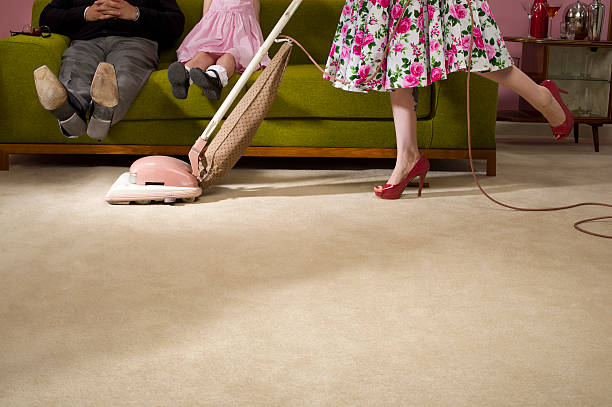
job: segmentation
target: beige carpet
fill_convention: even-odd
[[[604,209],[588,208],[556,213],[519,213],[496,207],[480,195],[467,172],[434,171],[421,199],[411,189],[398,202],[375,199],[371,186],[386,180],[389,169],[358,169],[359,160],[329,169],[329,160],[317,169],[265,169],[256,160],[245,163],[194,205],[111,206],[102,201],[106,191],[128,162],[110,166],[108,158],[14,157],[10,172],[0,174],[0,406],[612,406],[612,242],[575,232],[572,222],[585,217],[612,215]],[[499,199],[519,205],[544,206],[594,200],[612,202],[612,146],[603,144],[598,155],[589,144],[554,143],[547,139],[541,142],[501,141],[498,147],[498,177],[481,177],[483,185]],[[612,222],[599,222],[588,227],[602,233],[612,233]],[[445,169],[448,163],[434,162],[434,169]],[[452,165],[465,171],[465,163]]]

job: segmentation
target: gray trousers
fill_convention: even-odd
[[[107,62],[114,65],[117,78],[119,94],[119,103],[114,109],[112,121],[113,126],[124,117],[132,103],[146,82],[151,73],[156,69],[159,60],[157,43],[148,39],[137,37],[108,36],[89,40],[77,40],[72,42],[62,57],[59,79],[68,91],[70,102],[82,117],[85,117],[90,107],[91,100],[90,89],[94,74],[100,62]]]

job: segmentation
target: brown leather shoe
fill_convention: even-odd
[[[98,66],[94,75],[91,86],[90,93],[93,101],[101,106],[111,108],[117,106],[119,99],[119,94],[116,76],[114,66],[105,62],[101,62]]]
[[[64,87],[54,73],[45,65],[44,65],[34,70],[34,81],[40,103],[46,110],[53,111],[67,103],[67,93]]]
[[[34,71],[34,82],[41,105],[58,119],[62,133],[67,137],[72,138],[76,138],[84,134],[86,129],[86,125],[84,119],[72,106],[69,101],[66,89],[53,72],[45,65],[38,68]]]
[[[91,114],[87,129],[87,135],[91,138],[101,141],[106,137],[111,126],[115,107],[119,101],[119,94],[115,70],[112,64],[101,62],[98,66],[91,84],[90,94],[93,102]]]

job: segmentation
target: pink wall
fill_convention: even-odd
[[[26,24],[30,24],[31,20],[31,10],[34,0],[1,0],[3,9],[0,15],[0,39],[10,35],[10,31],[20,30]]]
[[[528,18],[521,6],[519,0],[489,0],[490,5],[501,31],[503,36],[525,37],[528,33]],[[506,109],[515,109],[518,105],[518,96],[504,88],[500,88],[498,108],[501,110]],[[561,16],[567,6],[576,2],[576,0],[547,0],[550,5],[561,4],[561,10],[557,16],[553,19],[553,37],[558,39],[559,31],[559,24],[561,20]],[[513,57],[521,58],[521,46],[517,44],[508,44],[508,49]],[[607,39],[607,24],[610,7],[610,0],[602,0],[606,7],[606,24],[604,29],[605,33],[602,39]],[[580,0],[584,3],[590,4],[591,0]]]
[[[520,4],[519,0],[489,0],[491,7],[499,25],[501,31],[504,36],[526,36],[528,32],[528,19]],[[3,6],[3,11],[0,15],[0,38],[9,36],[9,31],[20,29],[25,24],[30,24],[32,0],[2,0]],[[518,97],[504,88],[500,88],[500,99],[498,105],[500,109],[511,109],[516,108],[518,101]],[[513,57],[521,58],[521,47],[516,44],[508,44],[509,51]],[[562,13],[566,6],[576,1],[574,0],[549,0],[551,5],[554,1],[562,6],[560,14]],[[553,36],[558,36],[560,16],[554,18],[553,29]],[[606,6],[607,13],[609,16],[610,4],[610,0],[603,0]],[[583,0],[583,2],[590,3],[590,0]]]

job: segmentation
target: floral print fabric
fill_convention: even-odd
[[[327,63],[325,79],[334,81],[334,86],[351,91],[387,91],[398,88],[410,88],[429,85],[433,82],[445,79],[450,73],[467,70],[470,42],[471,20],[468,0],[346,0],[334,38]],[[472,51],[472,71],[482,72],[499,70],[512,66],[512,60],[506,48],[496,23],[486,0],[472,0],[474,23],[474,39]],[[389,38],[396,26],[395,36]],[[351,82],[346,84],[333,79]],[[388,45],[388,55],[384,57]]]

